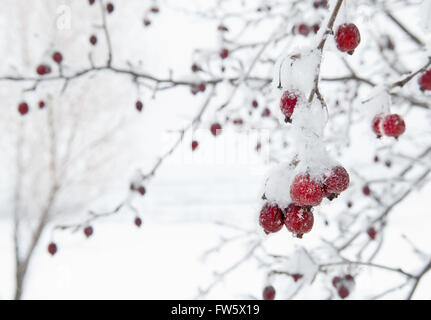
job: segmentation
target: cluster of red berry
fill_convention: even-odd
[[[387,136],[393,137],[397,138],[405,132],[405,123],[403,119],[400,115],[396,114],[389,114],[385,115],[383,114],[379,114],[374,117],[372,124],[372,129],[379,139],[383,134]]]
[[[344,299],[350,295],[350,290],[351,292],[354,287],[355,283],[354,278],[352,275],[348,274],[343,277],[341,277],[337,276],[333,278],[332,283],[333,287],[336,289],[338,294],[340,298]]]

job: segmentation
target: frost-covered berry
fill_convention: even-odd
[[[324,182],[324,189],[328,197],[332,198],[336,196],[348,188],[350,181],[349,175],[345,168],[341,166],[335,166],[331,171],[331,172]]]
[[[431,70],[427,70],[419,79],[419,82],[421,90],[431,90]]]
[[[383,126],[383,131],[385,135],[397,138],[405,132],[405,123],[401,116],[397,114],[390,114],[392,115],[388,115],[383,119],[382,128]]]
[[[92,235],[94,230],[93,230],[92,226],[88,226],[84,228],[84,233],[87,238],[88,238]]]
[[[381,127],[383,118],[383,115],[381,114],[379,114],[375,116],[372,121],[372,128],[373,132],[377,135],[377,138],[380,138],[382,135],[382,131]]]
[[[339,287],[338,291],[337,291],[340,298],[344,299],[349,296],[350,293],[347,287],[343,285]]]
[[[345,52],[352,54],[360,42],[360,34],[358,29],[355,24],[350,23],[346,23],[339,26],[336,33],[335,38],[336,43],[337,47],[340,51]]]
[[[294,204],[290,204],[285,210],[285,218],[284,222],[288,230],[301,239],[304,233],[308,233],[312,229],[314,221],[313,213],[312,212]]]
[[[37,74],[42,75],[49,74],[51,72],[51,68],[50,66],[45,64],[42,64],[38,66],[36,70]]]
[[[192,151],[196,150],[199,144],[198,141],[194,140],[193,140],[191,144]]]
[[[367,233],[370,238],[370,239],[374,240],[376,236],[377,232],[374,227],[370,227],[367,229]]]
[[[263,299],[266,300],[274,300],[276,292],[274,287],[270,285],[268,286],[266,286],[263,291]]]
[[[52,256],[56,254],[57,250],[57,245],[55,243],[51,242],[48,246],[48,251]]]
[[[290,119],[294,111],[298,98],[295,94],[288,91],[287,91],[285,92],[284,92],[281,98],[280,104],[280,108],[282,112],[286,117],[286,122],[290,122],[291,120]]]
[[[24,115],[28,113],[29,109],[29,107],[27,103],[25,102],[21,102],[18,106],[18,112],[22,115]]]
[[[61,53],[57,51],[58,52],[54,52],[52,56],[53,61],[59,64],[62,62],[63,58],[62,54]]]
[[[265,204],[260,212],[259,221],[260,226],[268,233],[272,233],[277,232],[283,227],[283,218],[284,218],[282,210],[276,205]]]
[[[221,134],[221,132],[222,126],[218,123],[213,123],[210,128],[210,130],[213,136],[217,136],[217,135]]]
[[[226,59],[229,55],[229,50],[225,48],[224,48],[220,51],[219,55],[222,59]]]
[[[292,200],[296,205],[301,206],[316,206],[320,204],[323,198],[324,194],[323,190],[320,183],[318,181],[311,179],[309,175],[305,175],[299,174],[295,178],[290,188],[290,195]]]

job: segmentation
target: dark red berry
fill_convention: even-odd
[[[52,256],[56,254],[57,250],[57,245],[55,243],[51,242],[48,246],[48,251]]]
[[[380,161],[379,157],[376,155],[374,158],[374,162],[376,162],[376,163]]]
[[[299,35],[300,34],[306,36],[309,34],[310,30],[310,28],[305,24],[300,24],[298,28]]]
[[[43,109],[45,106],[45,102],[41,100],[41,102],[40,100],[38,104],[40,109]]]
[[[136,217],[134,220],[134,224],[138,227],[140,227],[142,224],[142,219],[140,217]]]
[[[319,31],[320,27],[318,24],[314,24],[312,27],[314,33],[317,33]]]
[[[365,185],[362,190],[364,195],[369,196],[371,193],[371,191],[368,185]]]
[[[340,283],[341,280],[343,280],[339,277],[337,276],[332,279],[332,284],[334,288],[337,288]]]
[[[51,67],[47,65],[43,64],[42,64],[38,66],[36,70],[39,75],[43,75],[48,74],[51,72]]]
[[[292,274],[292,277],[295,282],[296,282],[302,278],[303,278],[303,275],[302,274],[294,273],[296,274]]]
[[[201,71],[201,69],[199,65],[195,64],[193,64],[191,68],[192,70],[192,72],[196,72]]]
[[[266,286],[263,291],[263,299],[266,300],[274,300],[276,292],[273,286],[269,285],[270,286]]]
[[[350,293],[348,289],[344,286],[340,286],[340,288],[338,290],[338,294],[340,298],[344,299],[349,296]]]
[[[353,203],[350,201],[347,202],[347,207],[350,208],[353,206]]]
[[[259,221],[260,226],[268,233],[272,233],[277,232],[283,227],[283,213],[281,209],[276,205],[265,204],[261,210],[260,212]]]
[[[61,53],[59,52],[54,52],[52,56],[53,61],[54,61],[59,64],[62,62],[63,58]]]
[[[293,202],[299,206],[316,206],[320,204],[323,198],[324,194],[321,185],[318,181],[311,179],[309,175],[305,175],[299,174],[295,178],[290,188],[290,195]]]
[[[219,25],[217,29],[219,30],[217,31],[225,32],[229,31],[229,30],[226,26],[221,24],[222,25]]]
[[[382,127],[381,129],[382,124],[383,116],[382,114],[379,114],[375,116],[372,121],[372,129],[373,131],[377,136],[379,139],[382,135]]]
[[[360,42],[360,34],[358,29],[355,24],[350,23],[346,23],[339,26],[336,33],[335,38],[336,43],[337,47],[340,51],[345,52],[352,54]]]
[[[204,92],[206,89],[206,84],[204,83],[200,83],[198,86],[199,91]]]
[[[93,234],[93,230],[92,226],[88,226],[84,228],[84,233],[87,238],[88,238]]]
[[[252,102],[252,106],[253,108],[257,108],[258,107],[258,103],[257,100],[253,100]]]
[[[354,282],[354,277],[350,274],[346,274],[344,278],[347,282]]]
[[[29,111],[29,107],[27,103],[25,102],[21,102],[18,106],[18,112],[22,115],[24,115],[28,113]]]
[[[152,7],[151,7],[150,11],[153,13],[159,13],[159,8],[155,6],[154,6]]]
[[[151,21],[148,19],[146,18],[143,20],[144,26],[148,26],[151,25]]]
[[[89,0],[89,4],[92,5],[95,3],[95,0]]]
[[[220,51],[219,55],[222,59],[226,59],[229,55],[229,50],[225,48],[224,48]]]
[[[312,228],[314,223],[314,218],[312,212],[294,204],[290,204],[285,210],[285,219],[284,221],[287,228],[292,233],[300,239],[304,233],[308,233]]]
[[[295,94],[288,91],[284,92],[281,98],[280,104],[280,108],[282,112],[286,117],[286,121],[290,121],[290,119],[294,111],[298,98]]]
[[[140,186],[137,190],[138,192],[141,196],[145,195],[146,191],[146,190],[144,186]]]
[[[92,45],[96,45],[97,41],[97,37],[94,35],[92,35],[89,40]]]
[[[238,119],[234,119],[233,122],[233,124],[238,125],[242,125],[243,124],[243,120],[239,118]]]
[[[108,13],[112,13],[114,10],[114,5],[111,3],[109,3],[106,5],[106,9]]]
[[[385,164],[389,169],[391,167],[392,163],[390,160],[386,160],[385,163]]]
[[[390,114],[392,115],[388,115],[383,119],[383,123],[382,125],[384,134],[388,136],[395,137],[397,138],[405,132],[405,123],[401,116],[397,114]]]
[[[331,171],[331,172],[324,182],[324,188],[328,196],[332,194],[338,195],[339,194],[348,188],[350,181],[349,175],[345,168],[341,166],[335,166]]]
[[[376,236],[377,232],[376,231],[373,227],[369,227],[367,230],[367,233],[370,238],[370,239],[374,240]]]
[[[427,70],[419,79],[419,83],[422,91],[423,90],[431,90],[431,70]]]
[[[194,140],[195,141],[192,141],[191,145],[192,151],[196,150],[198,146],[199,142],[198,144],[198,141]]]
[[[143,107],[143,103],[139,100],[135,103],[136,108],[138,111],[142,111]]]
[[[269,108],[265,108],[262,113],[262,117],[269,117],[271,113],[270,109]]]
[[[219,136],[217,135],[221,134],[221,130],[222,128],[220,124],[218,123],[213,123],[210,128],[210,130],[213,136]]]

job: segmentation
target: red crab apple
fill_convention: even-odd
[[[367,229],[367,233],[370,238],[370,239],[374,240],[377,234],[377,232],[374,227],[370,227]]]
[[[383,119],[383,123],[382,125],[384,134],[388,136],[397,138],[405,132],[405,127],[406,129],[405,123],[402,117],[397,114],[390,114],[392,115],[388,115]]]
[[[134,220],[134,224],[138,227],[140,227],[142,224],[142,219],[140,217],[136,217]]]
[[[312,178],[306,174],[298,174],[295,178],[290,188],[290,195],[292,200],[296,205],[301,206],[316,206],[320,204],[323,198],[324,194],[323,190],[320,183]]]
[[[259,222],[261,227],[268,233],[272,233],[277,232],[283,227],[283,212],[277,205],[265,204],[261,210],[259,218]]]
[[[258,106],[258,101],[257,100],[253,100],[252,102],[252,106],[253,108],[257,108]]]
[[[62,54],[59,52],[57,51],[53,53],[52,57],[53,61],[59,64],[62,62],[63,58]]]
[[[139,186],[137,190],[140,195],[143,196],[145,195],[146,191],[145,187],[143,186]]]
[[[92,45],[96,45],[97,41],[97,37],[95,35],[91,35],[89,39],[89,40]]]
[[[282,112],[285,116],[285,121],[287,122],[291,122],[291,117],[294,111],[298,98],[294,93],[287,91],[285,91],[282,96],[281,99],[280,104],[280,108]]]
[[[106,5],[106,9],[108,13],[112,13],[114,10],[114,5],[111,3],[109,3]]]
[[[53,242],[51,242],[48,246],[48,251],[52,256],[56,254],[57,250],[57,245]]]
[[[381,138],[382,134],[382,128],[381,130],[382,121],[384,116],[381,114],[379,114],[375,116],[372,121],[372,128],[373,132],[377,135],[377,138]]]
[[[88,238],[92,235],[94,230],[93,230],[92,226],[88,226],[84,228],[84,233],[87,238]]]
[[[291,203],[285,210],[285,218],[284,222],[288,230],[293,233],[297,237],[301,239],[304,233],[308,233],[313,228],[314,220],[313,213],[309,210]]]
[[[27,103],[25,102],[21,102],[18,106],[18,112],[22,115],[24,115],[28,113],[29,111],[29,107]]]
[[[219,55],[222,59],[226,59],[229,55],[229,50],[225,48],[224,48],[220,51]]]
[[[51,71],[51,67],[48,65],[44,64],[40,64],[37,68],[36,70],[37,74],[42,75],[49,74]]]
[[[371,193],[371,191],[368,185],[365,185],[362,190],[364,195],[369,196]]]
[[[268,286],[266,286],[263,291],[263,299],[266,300],[274,300],[276,292],[274,287],[270,285]]]
[[[213,136],[219,136],[217,135],[221,134],[221,132],[222,126],[218,123],[213,123],[210,128],[210,130]]]
[[[355,49],[359,45],[360,41],[360,34],[358,29],[355,24],[350,23],[346,23],[339,26],[336,32],[335,37],[336,44],[338,49],[343,52],[347,52],[349,54],[353,54]]]
[[[419,84],[422,91],[427,90],[431,90],[431,70],[427,70],[419,79]]]
[[[192,151],[196,150],[199,144],[198,141],[194,140],[193,140],[191,144]]]
[[[142,111],[143,107],[143,103],[139,100],[137,102],[136,100],[135,106],[136,108],[139,112]]]
[[[331,171],[331,172],[324,182],[324,188],[326,196],[331,200],[336,197],[342,192],[348,188],[350,181],[349,175],[345,168],[341,166],[335,166]]]

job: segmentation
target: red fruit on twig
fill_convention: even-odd
[[[263,291],[263,299],[266,300],[274,300],[276,292],[273,286],[269,285],[270,286],[266,286]]]
[[[419,79],[419,83],[421,90],[431,90],[431,70],[427,70]]]
[[[327,195],[330,200],[332,199],[348,188],[350,181],[349,175],[345,168],[341,166],[335,166],[331,171],[330,175],[325,179],[324,184],[324,189]]]
[[[295,178],[290,188],[290,195],[292,200],[296,205],[301,206],[316,206],[320,204],[323,198],[324,194],[321,184],[317,181],[312,179],[309,175],[305,175],[299,174]]]
[[[388,115],[383,119],[383,123],[382,125],[384,134],[388,136],[394,137],[397,138],[405,132],[405,123],[401,116],[397,114],[390,114],[392,115]]]
[[[335,39],[337,46],[340,51],[345,52],[352,54],[360,42],[360,34],[358,29],[355,24],[350,23],[346,23],[339,26],[337,30],[335,35]]]
[[[142,224],[142,219],[140,217],[136,217],[134,220],[134,224],[138,227],[140,227]]]
[[[370,227],[367,229],[367,233],[370,238],[370,239],[374,240],[377,234],[377,231],[373,228],[375,227]]]
[[[285,211],[285,218],[284,222],[288,230],[294,234],[297,238],[302,238],[303,234],[310,232],[313,226],[314,220],[313,213],[309,210],[303,208],[294,204],[290,204]]]
[[[259,220],[260,225],[267,233],[271,233],[278,232],[283,226],[283,211],[276,205],[265,204],[260,213]]]
[[[281,98],[280,104],[280,108],[282,112],[286,117],[286,122],[291,122],[291,117],[294,111],[298,98],[295,94],[288,91],[284,92]]]
[[[219,136],[217,135],[221,134],[221,132],[222,126],[218,123],[213,123],[210,128],[210,130],[213,136]]]
[[[93,234],[93,230],[92,226],[88,226],[84,228],[84,233],[87,238],[88,238]]]
[[[22,116],[28,113],[29,111],[29,107],[27,103],[25,102],[21,102],[18,106],[18,111]]]
[[[196,150],[199,144],[198,141],[194,140],[195,141],[192,141],[191,145],[192,151]]]
[[[56,254],[57,250],[57,245],[55,243],[51,242],[48,246],[48,251],[52,256]]]
[[[53,61],[59,64],[62,62],[63,58],[62,54],[61,53],[57,51],[58,52],[54,52],[52,56]]]
[[[229,55],[229,50],[225,48],[224,48],[220,51],[219,55],[222,59],[226,59]]]

